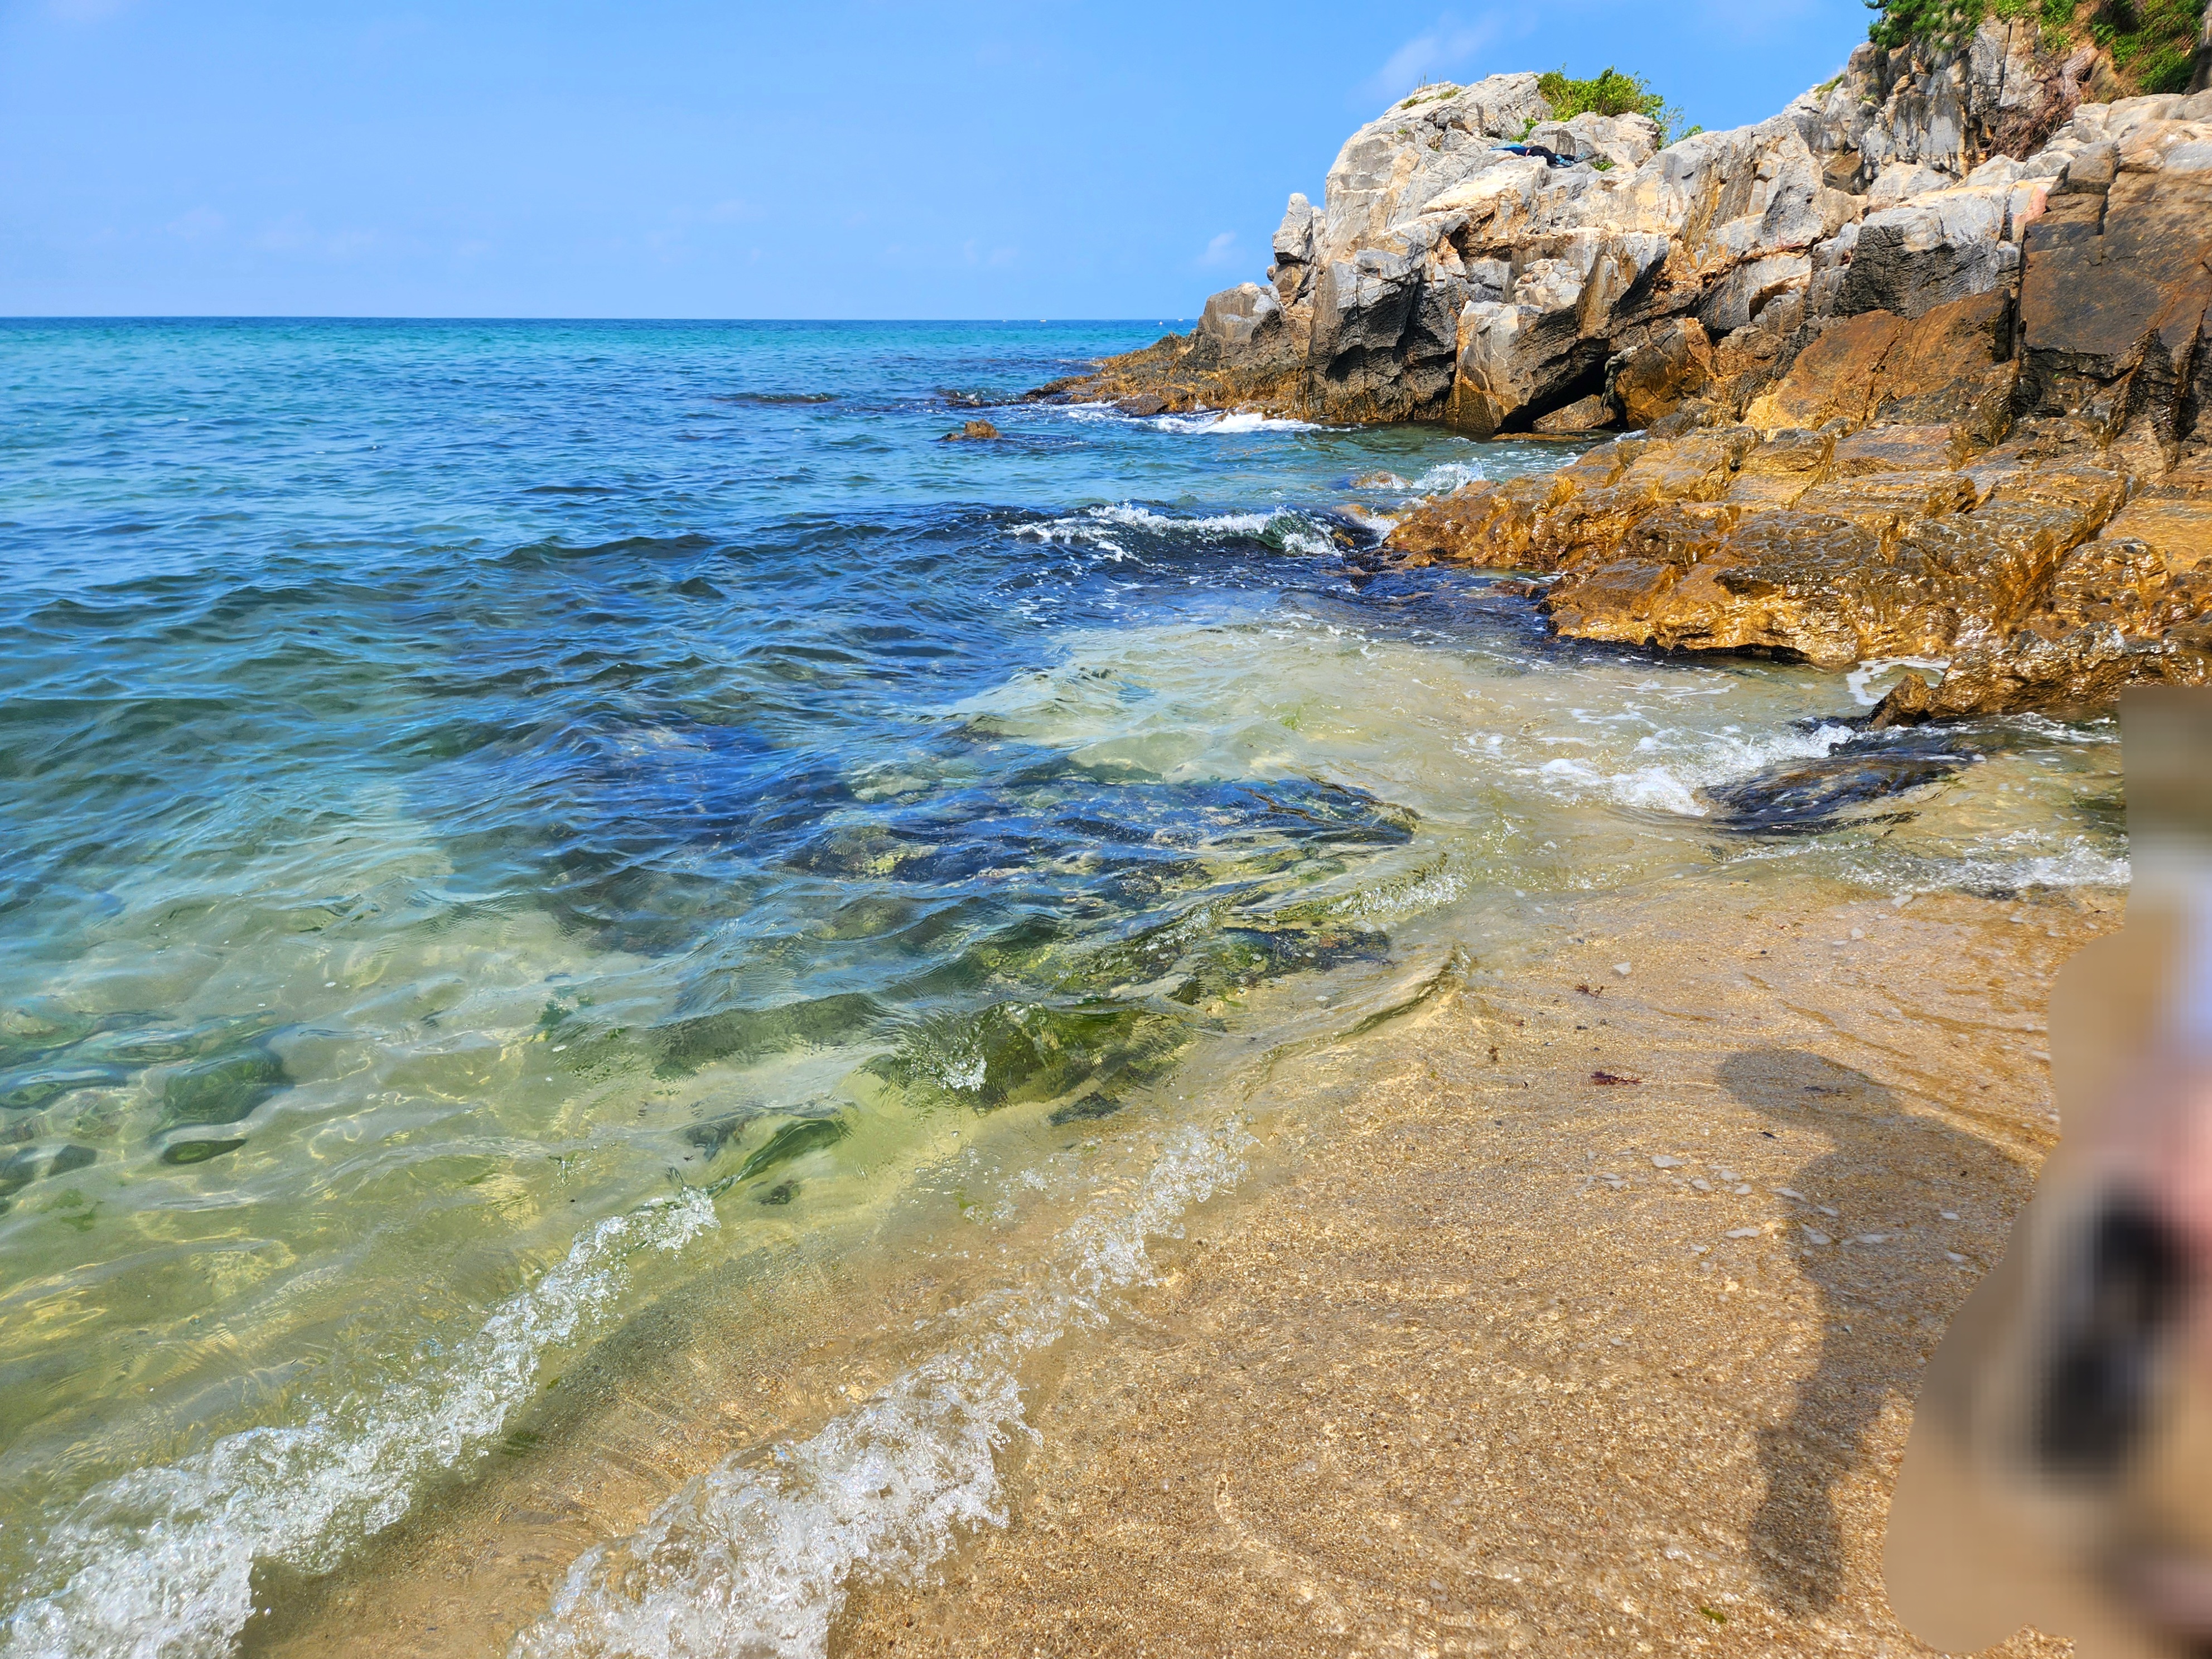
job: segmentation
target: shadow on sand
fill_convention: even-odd
[[[1808,1199],[1797,1217],[1836,1241],[1826,1247],[1794,1228],[1798,1269],[1821,1296],[1820,1352],[1787,1420],[1760,1432],[1759,1456],[1767,1488],[1751,1530],[1754,1562],[1766,1592],[1780,1607],[1798,1614],[1832,1607],[1842,1595],[1845,1550],[1836,1498],[1838,1486],[1865,1460],[1867,1433],[1894,1392],[1915,1398],[1923,1372],[1919,1367],[1973,1282],[1947,1258],[1937,1211],[1967,1198],[1980,1210],[1998,1193],[2013,1205],[2025,1200],[2033,1176],[2007,1151],[1942,1122],[1905,1109],[1888,1089],[1862,1073],[1805,1050],[1751,1049],[1732,1056],[1718,1069],[1722,1085],[1770,1122],[1785,1146],[1801,1138],[1826,1139],[1831,1150],[1801,1164],[1788,1184]],[[1827,1205],[1841,1212],[1832,1219],[1809,1206]]]

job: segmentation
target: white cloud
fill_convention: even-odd
[[[1236,234],[1232,231],[1224,231],[1210,239],[1204,253],[1199,257],[1198,264],[1206,266],[1218,266],[1227,263],[1236,256]]]
[[[1476,54],[1496,40],[1504,30],[1500,15],[1493,10],[1463,26],[1452,13],[1443,14],[1430,28],[1404,42],[1360,88],[1370,97],[1387,99],[1401,98],[1422,83],[1466,66]]]

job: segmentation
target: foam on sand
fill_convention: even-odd
[[[1243,1173],[1250,1132],[1234,1123],[1176,1133],[1136,1190],[1099,1200],[1060,1235],[1028,1283],[994,1292],[948,1316],[949,1340],[869,1401],[764,1462],[731,1459],[679,1490],[635,1535],[590,1550],[574,1564],[546,1616],[515,1640],[513,1659],[707,1659],[707,1656],[821,1656],[854,1573],[912,1582],[927,1572],[966,1529],[1006,1522],[996,1455],[1013,1437],[1035,1434],[1024,1415],[1018,1370],[1025,1359],[1073,1331],[1103,1323],[1109,1295],[1151,1278],[1146,1237],[1173,1229],[1186,1209],[1232,1186]]]

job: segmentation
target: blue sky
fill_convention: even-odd
[[[1715,128],[1761,118],[1839,68],[1869,15],[1860,0],[1555,0],[1516,6],[1086,4],[647,0],[487,0],[419,7],[202,0],[0,0],[0,314],[246,314],[714,317],[1143,317],[1192,315],[1210,290],[1261,274],[1288,191],[1315,197],[1341,140],[1419,80],[1564,65],[1582,75],[1613,64],[1644,73],[1692,119]]]

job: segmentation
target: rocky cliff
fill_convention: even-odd
[[[1877,714],[1886,722],[2100,702],[2134,678],[2205,679],[2212,656],[2212,93],[2098,100],[2112,71],[2091,48],[2055,52],[2027,21],[1989,21],[1954,51],[1861,46],[1842,76],[1765,123],[1661,147],[1642,117],[1552,118],[1533,74],[1425,90],[1352,135],[1330,170],[1322,207],[1291,197],[1268,278],[1212,296],[1200,327],[1036,395],[1121,401],[1132,410],[1242,406],[1333,422],[1440,420],[1472,434],[1632,431],[1547,477],[1473,486],[1407,514],[1380,556],[1529,570],[1563,634],[1686,650],[1773,650],[1834,665],[1899,655],[1949,661],[1941,683],[1909,677]]]

